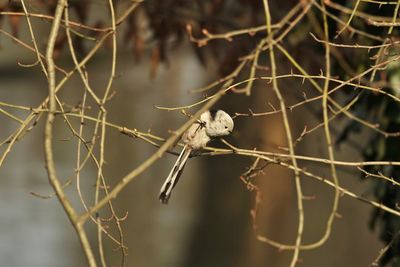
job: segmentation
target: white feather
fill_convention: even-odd
[[[200,117],[199,122],[193,123],[184,134],[182,140],[185,144],[183,149],[161,188],[159,196],[160,201],[164,204],[167,204],[173,189],[176,185],[180,177],[192,151],[201,149],[207,145],[207,144],[212,138],[222,136],[228,135],[232,132],[234,124],[232,118],[225,112],[221,110],[218,110],[214,112],[206,111]]]

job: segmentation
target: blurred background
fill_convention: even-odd
[[[159,189],[176,159],[175,155],[167,154],[144,173],[132,181],[113,201],[119,217],[128,216],[121,222],[128,253],[125,266],[157,267],[202,266],[289,266],[293,251],[281,251],[257,240],[256,235],[260,234],[286,244],[294,244],[297,232],[298,214],[293,173],[284,167],[272,164],[251,181],[261,189],[262,196],[257,218],[258,230],[254,230],[250,212],[255,204],[255,193],[248,190],[239,177],[254,163],[252,158],[235,155],[193,157],[189,162],[168,205],[162,205],[158,200]],[[249,49],[237,46],[252,46],[256,39],[242,40],[228,47],[232,53],[215,56],[219,48],[213,52],[200,54],[186,36],[170,35],[162,39],[149,14],[159,8],[161,24],[170,19],[165,9],[185,15],[186,4],[166,0],[171,6],[156,6],[155,1],[150,1],[128,21],[134,20],[142,39],[133,41],[123,34],[129,29],[129,22],[118,35],[117,72],[112,86],[113,96],[107,104],[107,120],[111,123],[166,138],[188,119],[178,111],[158,110],[155,106],[173,107],[191,104],[202,99],[203,95],[188,92],[207,85],[232,70],[231,63]],[[87,266],[75,232],[55,196],[43,199],[32,194],[51,195],[53,191],[48,182],[44,163],[43,140],[44,115],[34,127],[15,144],[0,168],[0,257],[2,266]],[[370,266],[384,245],[378,239],[378,235],[368,227],[373,209],[370,205],[343,195],[329,240],[318,249],[302,251],[298,266]],[[47,81],[38,66],[27,68],[20,65],[35,63],[36,55],[2,33],[0,40],[0,102],[36,108],[47,97]],[[281,114],[256,117],[239,116],[235,118],[235,131],[226,140],[237,147],[282,153],[287,145]],[[123,177],[155,152],[156,148],[143,140],[127,137],[114,128],[107,128],[104,174],[111,189]],[[315,242],[323,236],[334,196],[334,190],[321,182],[301,175],[304,196],[305,216],[304,244]],[[57,171],[62,182],[71,181],[65,190],[79,213],[84,211],[77,194],[75,172],[77,141],[66,126],[61,116],[56,118],[54,144]],[[231,114],[268,111],[270,102],[275,107],[280,106],[269,82],[255,81],[250,97],[230,92],[215,105]],[[106,44],[86,66],[91,85],[98,92],[104,91],[110,70],[111,58],[110,44]],[[371,131],[361,130],[335,146],[335,159],[345,161],[364,161],[363,149],[372,137]],[[288,112],[293,136],[300,136],[305,126],[311,128],[321,122],[320,101]],[[296,147],[296,154],[324,158],[328,158],[323,128],[303,137]],[[373,199],[370,181],[362,181],[358,169],[337,168],[341,186],[367,198]],[[279,83],[287,105],[300,102],[304,94],[311,96],[315,93],[308,82],[302,83],[300,79],[284,79]],[[74,75],[64,86],[58,95],[67,108],[78,106],[82,98],[84,87],[78,75]],[[324,57],[300,42],[292,53],[315,74],[322,66],[315,63]],[[93,203],[97,168],[90,162],[81,173],[81,187],[86,202]],[[29,43],[31,39],[24,16],[17,24],[3,13],[1,29]],[[93,26],[98,20],[109,24],[107,1],[88,1],[88,9],[98,11],[84,14],[86,23]],[[254,6],[243,0],[241,4],[225,3],[232,6],[234,19],[241,18],[237,8],[244,4],[247,12],[254,14],[253,20],[238,20],[241,28],[263,24],[263,15],[255,11],[261,2]],[[113,241],[103,236],[108,266],[120,266],[121,252]],[[44,52],[51,20],[32,20],[37,34],[39,48]],[[5,141],[20,125],[1,113],[0,118],[0,138]],[[329,177],[329,165],[302,161],[300,166],[323,177]],[[59,46],[57,64],[67,69],[74,68],[67,47]],[[333,140],[342,138],[347,121],[339,119],[331,123]],[[280,9],[271,2],[272,9],[277,10],[275,22],[295,5],[294,1],[285,1]],[[97,258],[96,226],[89,220],[86,227]],[[279,55],[277,60],[280,73],[290,73],[292,66]],[[2,105],[1,108],[22,119],[30,113]],[[32,12],[45,11],[46,4],[27,1]],[[21,8],[17,0],[10,9],[8,1],[2,1],[2,13]],[[297,34],[312,30],[301,24],[289,43],[298,41]],[[94,123],[87,122],[84,135],[90,139]],[[109,232],[117,236],[116,226],[110,223]],[[213,141],[210,146],[225,147],[220,141]],[[164,24],[166,34],[171,34],[170,24]],[[80,20],[79,12],[71,13],[73,19]],[[117,15],[128,2],[121,1]],[[0,146],[0,152],[5,154],[7,143]],[[259,64],[269,64],[266,54]],[[79,119],[71,118],[75,126],[79,127]],[[109,215],[107,211],[101,211],[100,216],[105,218]],[[346,101],[346,93],[337,97]],[[177,20],[180,28],[185,26],[182,21]],[[180,4],[183,9],[172,9]],[[95,109],[94,102],[87,105]]]

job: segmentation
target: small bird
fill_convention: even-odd
[[[182,140],[185,145],[177,160],[165,181],[160,191],[159,197],[160,203],[167,204],[171,194],[172,190],[176,185],[182,173],[188,159],[192,152],[199,150],[206,146],[208,142],[214,138],[225,136],[231,134],[233,130],[234,124],[233,120],[229,114],[221,110],[210,110],[201,114],[201,115],[198,121],[194,122],[184,134]]]

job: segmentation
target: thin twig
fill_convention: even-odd
[[[54,19],[49,37],[46,53],[46,58],[48,66],[49,100],[49,111],[48,113],[44,131],[44,144],[46,168],[47,169],[49,181],[52,186],[70,221],[74,227],[77,233],[89,266],[94,267],[96,266],[95,259],[91,249],[90,244],[85,231],[78,219],[79,218],[76,212],[72,206],[69,200],[64,193],[62,186],[57,175],[55,167],[52,142],[53,136],[53,125],[55,117],[56,105],[56,101],[55,97],[56,89],[55,68],[53,56],[55,43],[57,36],[63,11],[67,3],[65,0],[59,0],[56,9]]]

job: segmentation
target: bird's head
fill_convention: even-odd
[[[211,137],[217,137],[224,136],[228,135],[232,133],[234,127],[234,123],[233,120],[229,114],[222,110],[211,110],[202,114],[202,115],[200,119],[206,123],[205,127],[207,135]]]

